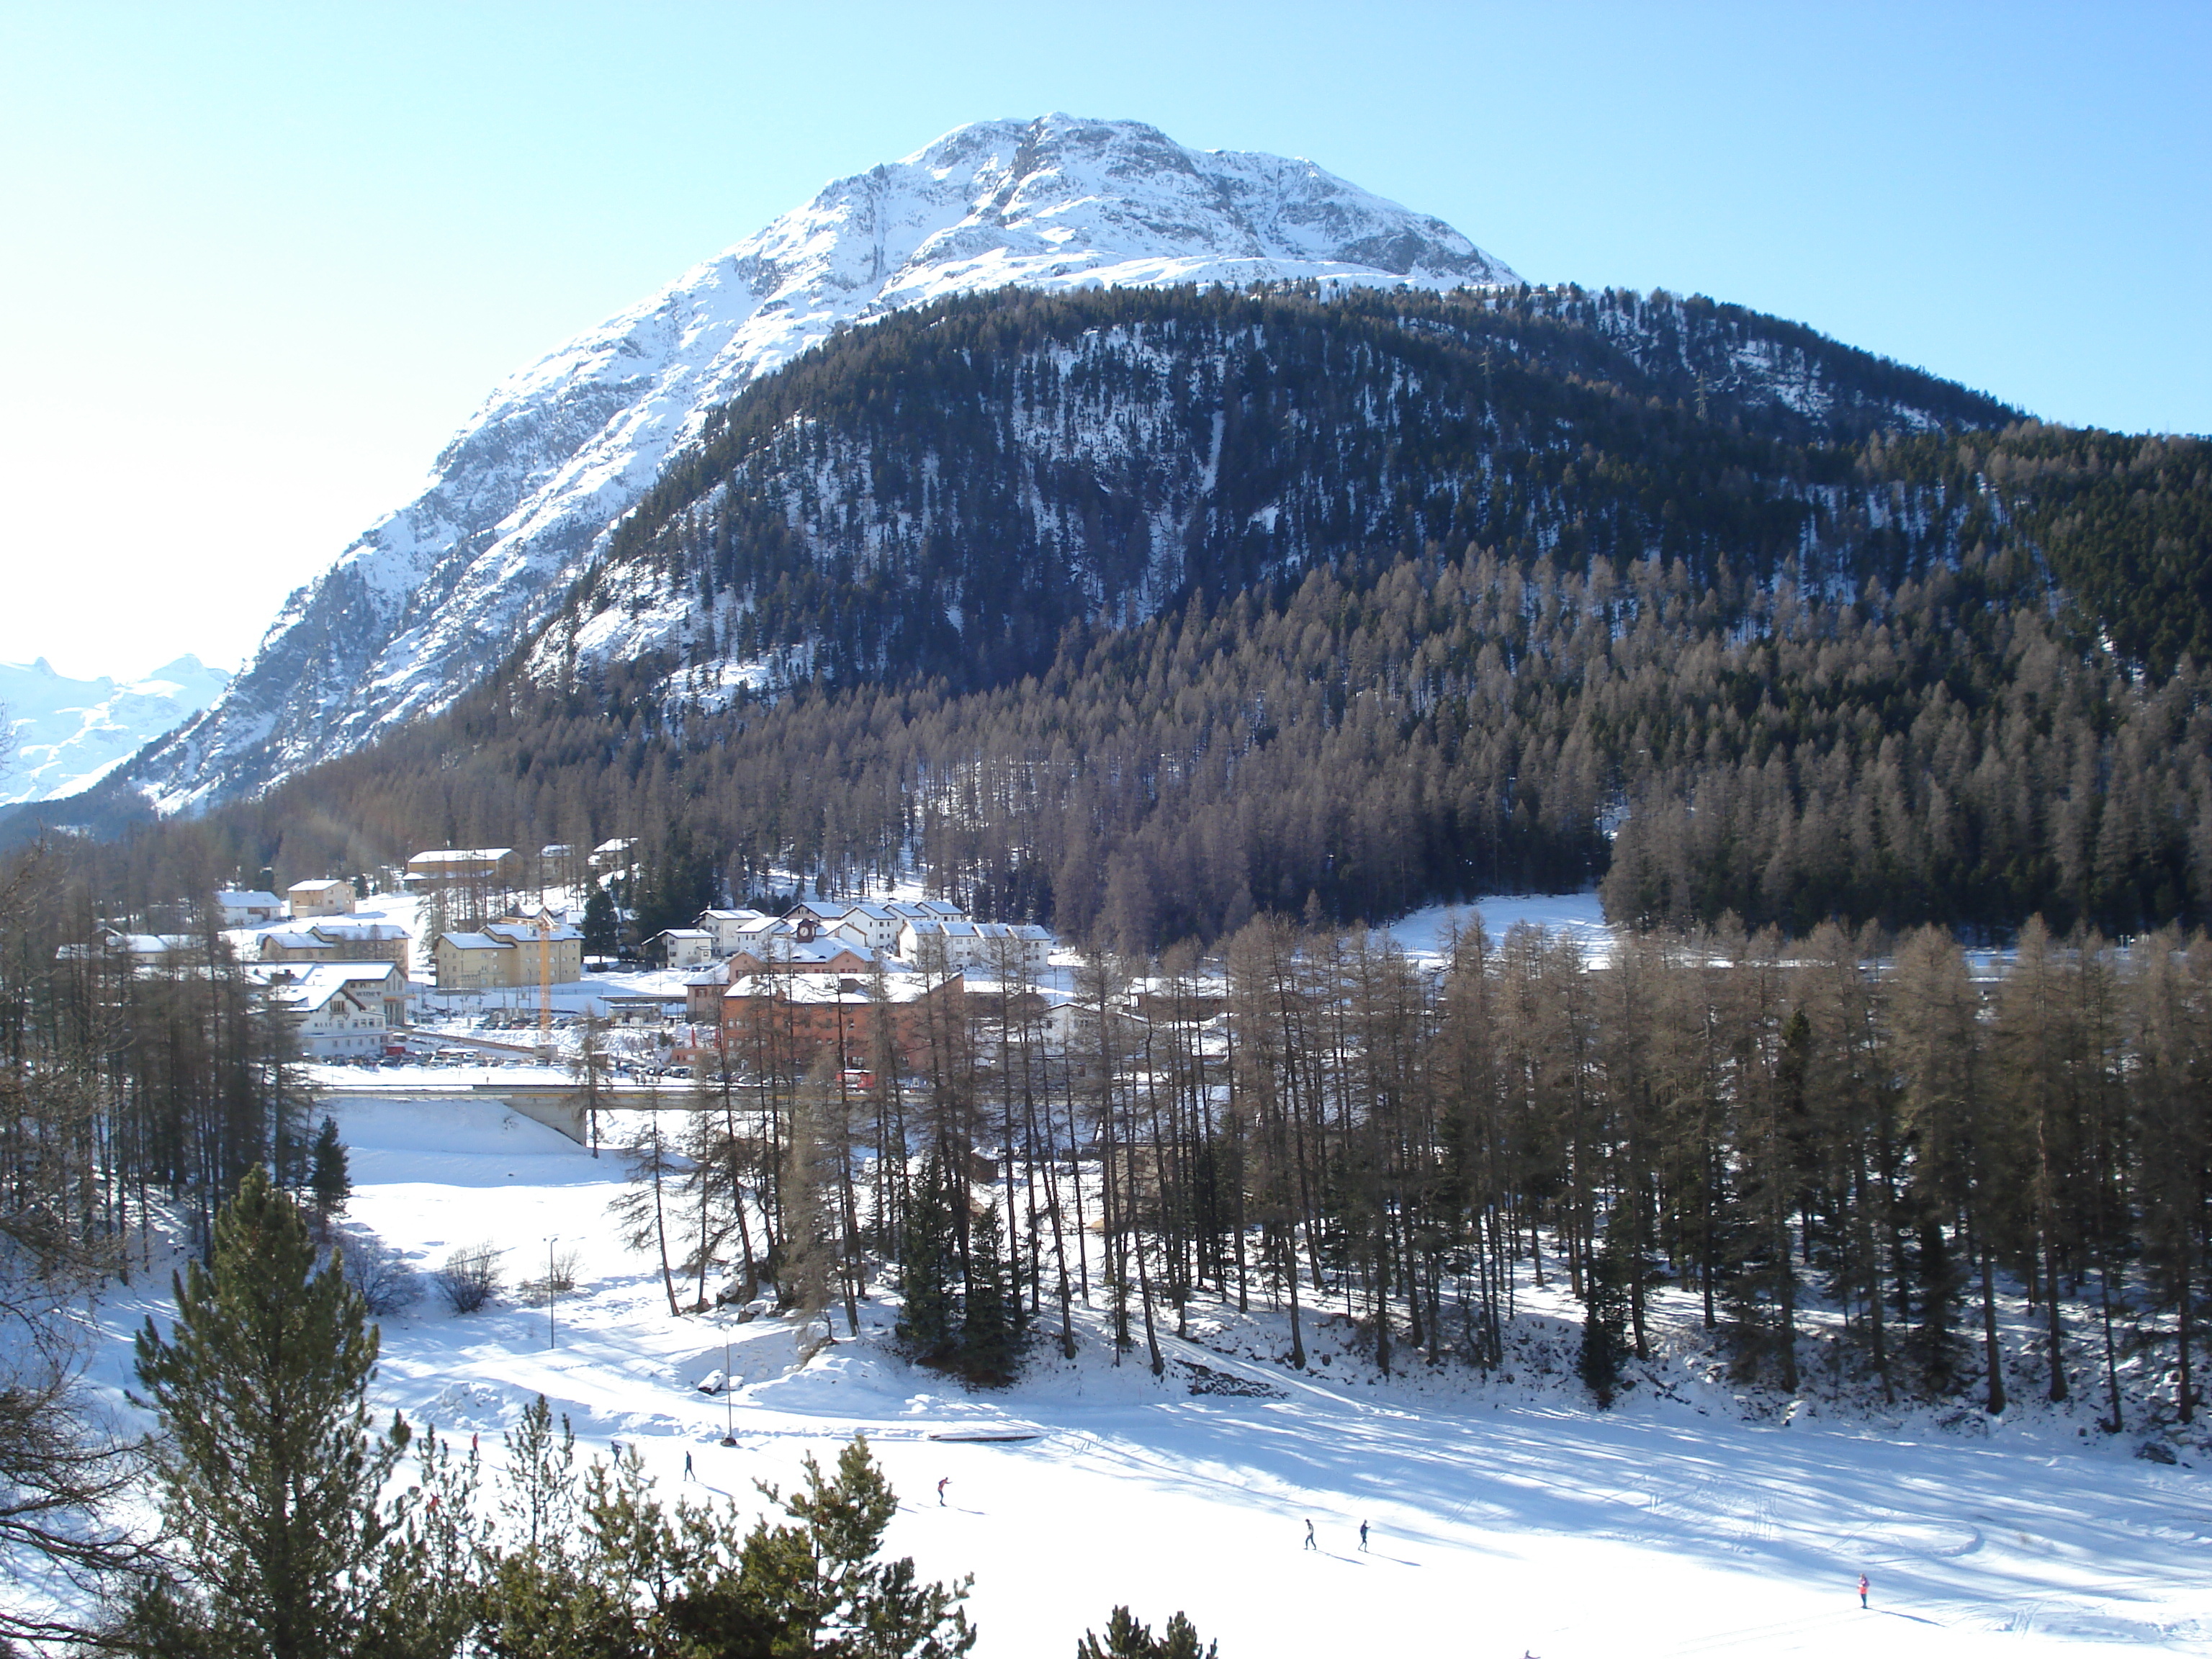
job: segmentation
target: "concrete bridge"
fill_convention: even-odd
[[[326,1098],[412,1102],[477,1102],[500,1104],[521,1116],[550,1127],[578,1144],[585,1145],[587,1129],[586,1097],[574,1083],[531,1080],[498,1081],[406,1079],[374,1073],[359,1082],[325,1083],[318,1091]],[[597,1101],[600,1110],[692,1110],[700,1108],[701,1098],[688,1082],[665,1086],[634,1083],[599,1086]],[[758,1108],[758,1085],[732,1085],[732,1098],[748,1113]],[[721,1103],[719,1084],[705,1099],[711,1109]]]

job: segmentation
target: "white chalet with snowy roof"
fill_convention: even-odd
[[[728,909],[711,908],[702,912],[695,925],[710,936],[714,953],[726,956],[738,946],[738,930],[750,924],[769,920],[763,912],[743,908]]]
[[[215,902],[223,928],[234,928],[265,925],[281,921],[284,916],[284,902],[274,893],[255,890],[224,890],[215,894]]]
[[[354,1058],[381,1053],[388,1030],[404,1020],[405,985],[395,964],[386,963],[319,963],[292,964],[252,964],[246,970],[270,1004],[283,1012],[304,1056],[312,1059]]]
[[[1003,968],[1039,971],[1046,968],[1054,941],[1050,932],[1034,923],[973,922],[963,919],[908,918],[901,928],[897,954],[908,962],[919,963],[932,958],[945,969],[997,971]]]
[[[645,942],[644,950],[647,960],[667,969],[692,969],[711,961],[714,955],[714,936],[704,928],[668,929]]]

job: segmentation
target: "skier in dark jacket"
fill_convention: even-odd
[[[1307,1550],[1318,1550],[1313,1522],[1309,1517],[1305,1522],[1305,1532],[1304,1548]]]

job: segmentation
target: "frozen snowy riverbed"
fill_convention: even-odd
[[[1308,1378],[1262,1362],[1275,1327],[1196,1304],[1191,1344],[1168,1340],[1170,1376],[1155,1382],[1139,1347],[1115,1368],[1099,1319],[1084,1320],[1079,1359],[1065,1364],[1047,1347],[1016,1389],[975,1395],[902,1363],[887,1345],[888,1311],[864,1310],[865,1332],[794,1367],[799,1344],[786,1322],[669,1316],[656,1267],[618,1245],[605,1215],[623,1169],[492,1104],[338,1103],[358,1184],[352,1215],[424,1265],[487,1238],[507,1247],[510,1279],[541,1273],[549,1236],[581,1249],[579,1291],[557,1305],[558,1346],[549,1349],[543,1304],[457,1318],[430,1304],[386,1324],[379,1401],[487,1446],[540,1389],[572,1419],[588,1452],[634,1444],[672,1493],[691,1451],[702,1487],[755,1510],[754,1478],[789,1483],[804,1450],[826,1456],[854,1430],[866,1431],[904,1499],[890,1543],[934,1577],[972,1571],[984,1659],[1065,1654],[1119,1601],[1157,1626],[1180,1607],[1229,1659],[1373,1653],[1494,1656],[1966,1654],[2101,1646],[2200,1653],[2212,1632],[2212,1488],[2198,1469],[2154,1467],[2056,1423],[2008,1425],[1986,1438],[1820,1418],[1784,1425],[1740,1422],[1691,1389],[1600,1415],[1559,1389],[1494,1382],[1382,1382],[1341,1349]],[[1273,1397],[1189,1393],[1189,1364],[1267,1387]],[[726,1404],[693,1386],[725,1360],[744,1382]],[[158,1302],[123,1298],[103,1310],[119,1339]],[[129,1350],[119,1340],[99,1360],[100,1379],[119,1384]],[[1850,1585],[1863,1570],[1874,1580],[1873,1609],[1861,1613]],[[988,1443],[932,1437],[981,1431],[1035,1436]],[[1317,1352],[1331,1351],[1328,1326],[1308,1328]],[[1322,1548],[1300,1548],[1309,1516]]]

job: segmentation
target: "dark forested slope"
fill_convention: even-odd
[[[732,678],[853,685],[931,675],[969,690],[1042,670],[1070,622],[1137,623],[1198,593],[1211,599],[1349,558],[1474,544],[1574,565],[1680,560],[1703,581],[1724,564],[1763,578],[1792,558],[1815,578],[1898,580],[1952,544],[1967,498],[1869,499],[1854,452],[1870,434],[1994,425],[2017,417],[1990,400],[1756,314],[1700,301],[1563,290],[1510,295],[1117,290],[1068,296],[999,295],[955,299],[842,335],[736,400],[631,514],[534,658],[541,678],[645,656],[672,672],[671,695],[708,693]]]
[[[1988,400],[1756,315],[1705,302],[1563,291],[1498,296],[1155,293],[963,299],[845,334],[744,394],[631,517],[554,626],[453,712],[198,823],[134,837],[112,854],[117,885],[151,896],[275,864],[282,879],[391,860],[426,843],[644,841],[654,902],[666,910],[802,872],[845,884],[915,860],[985,914],[1030,915],[1130,945],[1220,934],[1260,908],[1351,919],[1487,889],[1601,881],[1624,920],[1739,915],[1803,929],[1827,917],[2006,930],[2034,911],[2118,927],[2212,918],[2212,592],[2206,586],[2212,453],[2202,441],[2129,438],[2017,422]]]

